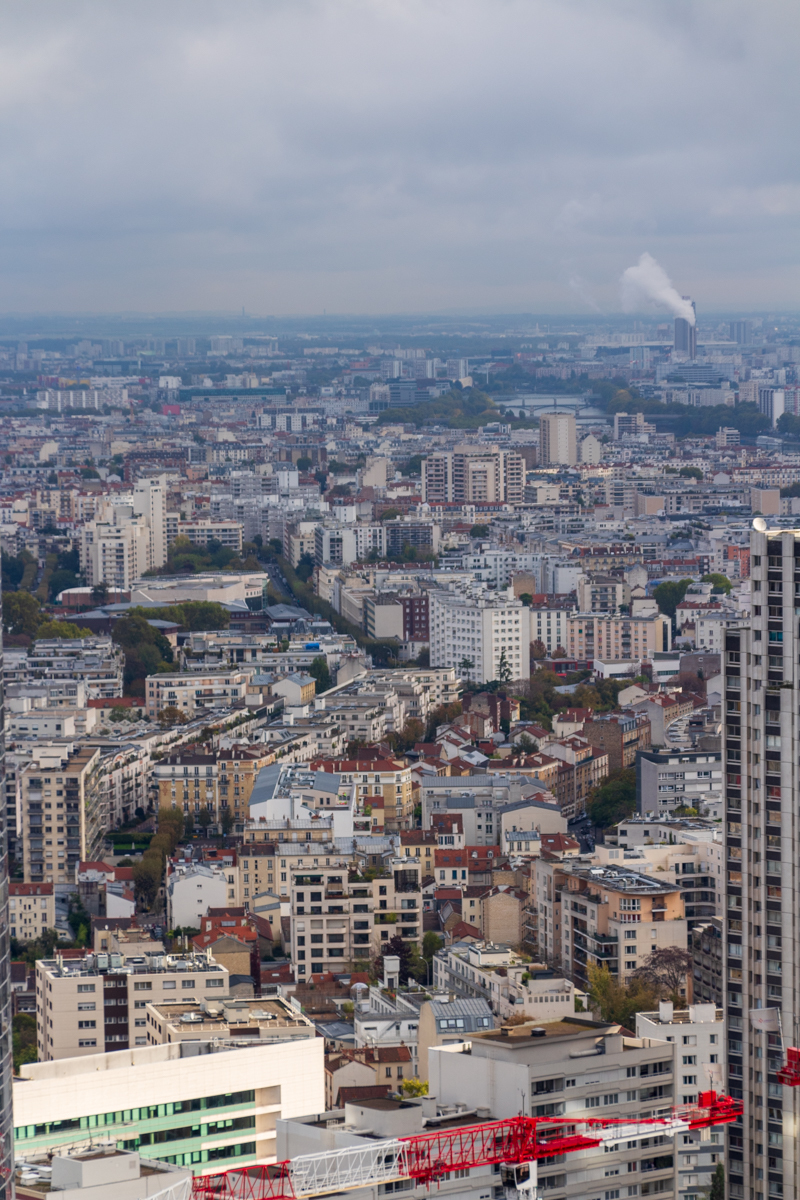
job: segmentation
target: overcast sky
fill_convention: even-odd
[[[0,25],[0,311],[241,310],[257,313],[492,311],[619,312],[621,273],[648,251],[703,310],[800,309],[800,169],[798,162],[800,7],[794,0],[235,0],[136,0],[132,3],[31,0],[2,6]]]

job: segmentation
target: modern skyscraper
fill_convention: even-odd
[[[7,823],[5,803],[0,805],[0,1200],[5,1200],[13,1194],[13,1140],[12,1081],[13,1063],[10,946]],[[2,681],[2,647],[0,643],[0,795],[5,800],[4,775],[5,746],[4,735],[4,711]],[[0,630],[2,627],[2,598],[0,594]]]
[[[674,350],[678,353],[686,354],[690,359],[697,359],[697,345],[696,322],[692,324],[684,318],[676,317],[674,324]],[[694,312],[695,308],[694,302],[690,301]],[[683,297],[684,300],[690,300],[690,297]]]
[[[748,626],[725,631],[725,721],[723,733],[727,834],[727,932],[724,962],[724,996],[728,1034],[728,1091],[745,1102],[742,1123],[729,1126],[727,1174],[728,1196],[745,1200],[796,1197],[800,1144],[796,1135],[800,1104],[800,1090],[781,1085],[776,1074],[786,1060],[786,1046],[797,1045],[797,996],[800,947],[798,904],[800,897],[800,864],[797,857],[797,795],[800,745],[796,691],[800,677],[795,591],[800,588],[800,531],[767,531],[763,518],[756,519],[751,537],[752,616]]]
[[[540,417],[540,461],[542,466],[557,465],[575,465],[577,461],[576,426],[575,415],[568,413],[552,412],[554,413],[542,413]]]

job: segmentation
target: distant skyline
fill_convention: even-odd
[[[800,7],[775,0],[604,0],[330,0],[243,0],[235,6],[216,0],[141,0],[134,6],[109,6],[99,0],[37,1],[0,10],[0,145],[0,314],[21,321],[73,313],[78,321],[107,315],[235,318],[242,311],[287,319],[425,317],[519,314],[615,320],[622,311],[621,276],[646,253],[657,259],[679,293],[694,298],[701,326],[710,314],[791,313],[800,309],[800,168],[793,150],[800,89],[796,68]]]

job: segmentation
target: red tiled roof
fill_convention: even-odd
[[[14,896],[48,896],[53,894],[53,883],[34,883],[10,882],[9,887],[9,895]]]

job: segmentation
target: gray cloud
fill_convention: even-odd
[[[621,272],[647,250],[664,265],[679,291],[696,297],[699,309],[797,306],[800,176],[791,148],[800,90],[794,63],[800,10],[779,0],[651,0],[396,0],[178,0],[120,5],[34,2],[0,10],[0,310],[237,309],[259,312],[418,311],[451,307],[543,311],[588,310],[579,293],[614,312]]]

